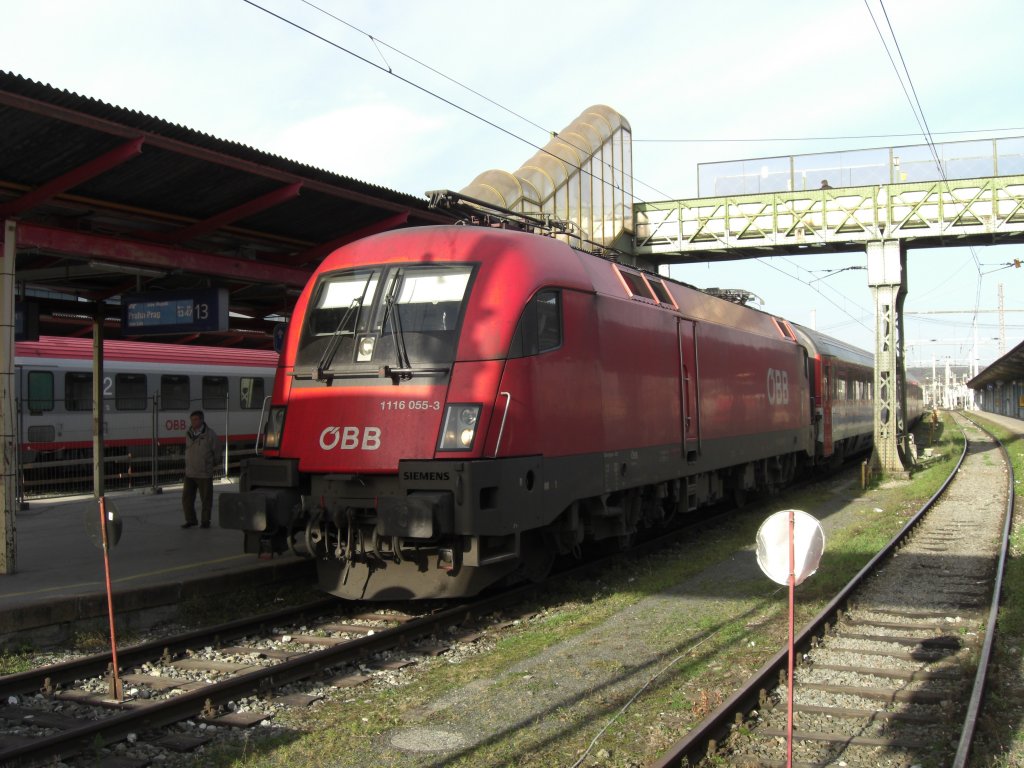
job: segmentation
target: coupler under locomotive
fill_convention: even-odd
[[[402,461],[396,475],[301,474],[296,460],[259,457],[244,463],[239,492],[220,495],[219,526],[243,531],[245,552],[266,556],[287,552],[316,560],[320,589],[346,599],[385,600],[469,596],[529,565],[536,554],[523,545],[529,530],[548,524],[566,501],[538,486],[544,461],[538,457],[483,461]]]

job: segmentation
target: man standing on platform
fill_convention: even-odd
[[[213,501],[213,477],[221,459],[221,447],[216,433],[204,422],[204,414],[200,409],[190,414],[191,427],[186,434],[185,471],[182,499],[185,522],[181,528],[190,528],[196,526],[197,522],[194,505],[197,489],[201,500],[201,528],[209,528]]]

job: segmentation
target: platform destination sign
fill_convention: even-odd
[[[39,341],[39,307],[37,303],[31,302],[15,302],[15,341]]]
[[[224,331],[228,330],[228,290],[215,288],[189,291],[170,291],[125,295],[122,300],[122,332],[126,335],[159,335]]]

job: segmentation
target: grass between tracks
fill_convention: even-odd
[[[1009,550],[1003,578],[1002,603],[997,624],[996,644],[978,732],[971,758],[971,766],[993,766],[1009,768],[1024,765],[1024,652],[1024,534],[1024,439],[985,419],[983,414],[974,414],[1004,443],[1014,468],[1016,502]]]
[[[961,453],[962,437],[948,425],[936,434],[936,449],[946,457],[918,473],[911,482],[877,484],[862,493],[855,485],[839,490],[823,482],[752,508],[694,540],[643,560],[624,557],[597,582],[549,590],[535,616],[501,633],[491,650],[453,664],[441,657],[412,668],[401,686],[369,685],[337,693],[329,700],[305,712],[290,711],[279,718],[277,733],[248,738],[244,744],[211,747],[202,754],[204,764],[226,768],[268,768],[272,766],[385,765],[389,730],[415,721],[422,726],[443,725],[443,715],[423,717],[422,711],[479,681],[501,681],[494,687],[515,698],[531,695],[534,682],[506,675],[509,668],[601,625],[626,608],[685,580],[751,544],[764,517],[785,505],[808,510],[846,509],[846,526],[830,533],[819,571],[798,588],[797,627],[808,621],[906,522],[909,517],[937,488]],[[665,750],[785,644],[787,592],[762,578],[719,585],[718,599],[709,600],[699,613],[673,616],[662,631],[677,638],[704,638],[672,649],[651,669],[662,673],[626,708],[632,692],[618,693],[607,690],[571,707],[554,706],[545,716],[558,738],[498,728],[498,735],[455,756],[404,757],[393,765],[570,767],[576,764],[629,767],[644,765]],[[622,626],[623,658],[629,660],[630,628]],[[572,674],[571,665],[590,661],[566,661],[564,675]],[[917,445],[926,446],[929,433],[924,429]],[[479,721],[486,723],[491,713],[480,711]]]
[[[128,632],[119,626],[117,634],[118,646],[122,648],[151,639],[163,632],[168,635],[174,631],[194,629],[279,610],[289,605],[297,605],[322,599],[324,595],[311,584],[290,581],[273,588],[265,585],[248,589],[185,599],[178,605],[174,628],[166,626],[149,631],[133,630]],[[54,661],[57,653],[36,648],[25,642],[21,647],[12,648],[0,654],[0,676],[31,670]],[[79,631],[70,646],[60,651],[63,656],[77,656],[102,652],[110,648],[109,630],[104,628],[91,631]]]

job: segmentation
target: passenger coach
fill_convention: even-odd
[[[272,384],[278,355],[269,351],[108,340],[104,344],[103,399],[105,451],[109,457],[130,456],[134,460],[147,458],[157,446],[164,455],[181,454],[190,411],[203,409],[209,424],[232,446],[253,451]],[[48,465],[91,458],[93,392],[92,343],[90,339],[42,337],[38,342],[16,342],[15,375],[19,454],[32,486],[39,489],[63,473],[48,471]]]

